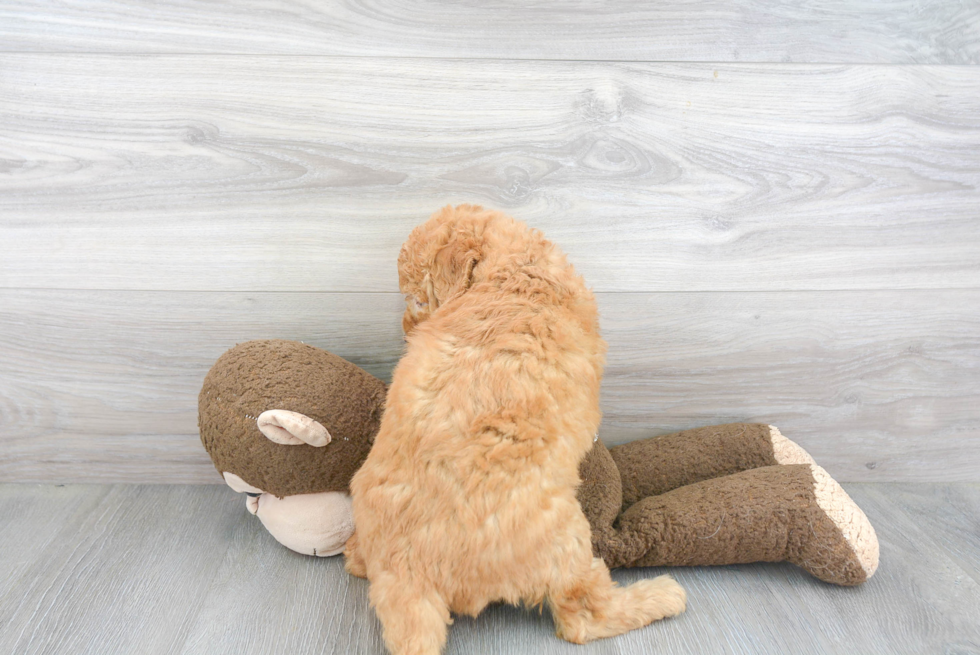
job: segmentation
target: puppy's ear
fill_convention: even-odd
[[[474,270],[481,260],[481,255],[476,239],[471,236],[458,235],[439,251],[435,259],[432,275],[435,295],[437,305],[442,305],[465,292],[473,283]]]
[[[431,273],[426,273],[423,279],[422,287],[425,291],[427,298],[429,311],[432,311],[438,307],[439,301],[436,295],[434,284]]]

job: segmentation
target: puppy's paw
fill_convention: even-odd
[[[363,558],[357,548],[357,533],[355,532],[347,541],[344,553],[345,559],[345,569],[352,575],[362,578],[367,578],[366,565]]]
[[[638,607],[642,609],[647,619],[653,621],[677,615],[685,611],[687,598],[685,590],[674,580],[668,576],[664,575],[650,580],[645,580],[634,583],[627,588],[631,593],[635,588],[634,599]]]
[[[362,561],[358,561],[347,558],[345,560],[345,569],[353,576],[366,579],[367,577],[366,567]]]

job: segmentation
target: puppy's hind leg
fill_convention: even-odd
[[[666,576],[640,581],[626,587],[619,587],[611,579],[608,568],[600,558],[593,558],[589,568],[569,576],[548,592],[548,602],[555,620],[557,636],[580,645],[595,639],[618,635],[660,619],[680,614],[686,607],[686,592],[671,578]]]
[[[369,592],[370,601],[382,625],[385,644],[392,655],[439,655],[447,639],[448,626],[452,621],[448,607],[443,598],[436,592],[388,572],[382,572],[372,577]]]
[[[346,542],[344,554],[345,560],[345,567],[348,572],[356,577],[367,578],[366,567],[363,555],[358,548],[358,533],[355,531]]]

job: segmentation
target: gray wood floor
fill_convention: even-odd
[[[367,582],[346,575],[341,557],[319,559],[293,554],[275,543],[255,518],[246,513],[241,496],[219,486],[5,485],[0,493],[0,653],[89,653],[100,655],[119,653],[230,653],[359,654],[384,653],[378,624],[367,603]],[[477,618],[456,618],[446,653],[653,653],[811,654],[980,653],[980,484],[847,484],[845,485],[876,527],[881,543],[881,567],[873,579],[859,588],[840,588],[820,583],[789,564],[770,564],[669,570],[689,590],[690,605],[686,615],[581,648],[556,639],[549,615],[501,605],[492,606]],[[656,569],[618,570],[613,576],[622,583],[664,572]]]

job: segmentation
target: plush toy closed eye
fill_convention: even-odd
[[[201,440],[219,473],[233,490],[247,494],[246,506],[281,544],[299,553],[320,556],[338,555],[354,530],[348,487],[351,477],[365,459],[379,427],[386,390],[384,383],[355,365],[328,352],[298,342],[267,340],[242,343],[223,354],[209,371],[199,396],[199,425]]]
[[[611,568],[628,566],[709,565],[789,560],[823,581],[844,585],[860,584],[872,576],[878,565],[878,543],[870,521],[846,493],[803,449],[768,425],[739,423],[702,428],[624,444],[608,450],[599,439],[581,464],[578,497],[592,528],[593,551]],[[207,376],[199,401],[200,436],[219,473],[235,491],[248,493],[247,507],[280,543],[297,552],[320,556],[338,554],[354,531],[347,486],[366,457],[379,426],[386,390],[384,383],[348,361],[308,345],[285,341],[254,341],[238,345],[220,357]]]

